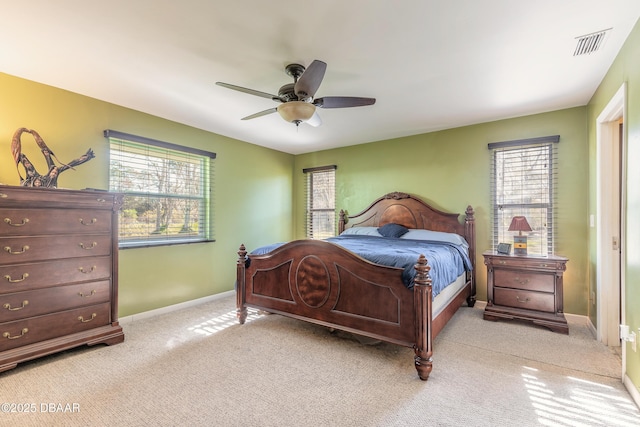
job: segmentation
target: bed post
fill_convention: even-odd
[[[472,265],[472,270],[470,273],[471,289],[471,293],[467,299],[467,303],[469,307],[474,307],[476,300],[476,283],[475,279],[476,275],[476,245],[475,224],[474,209],[469,205],[466,210],[465,223],[465,237],[469,245],[469,254]]]
[[[421,380],[427,380],[429,375],[432,370],[432,356],[433,352],[432,343],[432,282],[429,273],[430,267],[427,263],[425,256],[421,254],[415,267],[417,272],[414,282],[414,301],[416,321],[415,320],[416,330],[416,343],[414,347],[415,355],[415,366]]]
[[[246,296],[245,292],[246,288],[245,276],[246,268],[246,256],[247,252],[244,244],[241,244],[238,252],[237,269],[236,294],[236,301],[237,309],[236,313],[240,324],[244,324],[247,317]]]
[[[340,234],[345,230],[346,218],[346,213],[344,210],[340,210],[339,217],[338,230],[338,234]]]

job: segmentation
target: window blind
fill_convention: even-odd
[[[306,176],[306,237],[314,239],[322,239],[336,235],[335,185],[335,177],[336,165],[302,169]]]
[[[119,214],[119,241],[121,247],[132,247],[208,241],[212,239],[211,198],[214,153],[191,148],[114,131],[107,130],[103,133],[108,138],[110,146],[110,191],[124,193],[124,202]]]
[[[560,136],[552,136],[521,140],[492,143],[487,146],[491,151],[491,171],[492,235],[492,246],[495,251],[499,243],[512,243],[515,232],[508,231],[512,218],[518,215],[525,216],[533,231],[527,233],[528,239],[528,254],[546,256],[554,253],[556,215],[555,202],[557,179],[557,145]]]

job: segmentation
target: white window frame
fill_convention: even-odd
[[[557,145],[560,135],[492,143],[487,145],[491,153],[491,165],[490,178],[492,218],[492,247],[495,252],[499,243],[513,243],[513,236],[518,233],[507,231],[514,215],[524,215],[533,230],[527,234],[528,239],[527,255],[546,256],[554,254],[555,246],[555,233],[557,203],[556,199],[557,175]]]
[[[336,209],[335,196],[336,192],[335,177],[336,165],[302,169],[306,176],[306,237],[312,239],[324,239],[336,235]]]
[[[110,168],[109,187],[110,191],[124,194],[124,203],[119,212],[119,247],[124,248],[207,242],[212,242],[212,197],[211,186],[215,153],[112,130],[105,130],[104,135],[110,142]],[[144,218],[140,213],[139,207],[156,207],[147,209]]]

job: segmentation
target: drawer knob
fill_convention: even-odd
[[[95,224],[97,221],[97,219],[96,218],[92,218],[90,221],[86,222],[83,218],[79,218],[79,222],[83,225],[87,226]]]
[[[26,225],[29,221],[29,219],[24,217],[20,223],[13,223],[13,221],[9,218],[4,218],[4,222],[11,226],[18,227]]]
[[[91,316],[91,318],[85,320],[83,316],[79,316],[78,319],[80,321],[83,323],[86,323],[91,321],[97,317],[97,315],[96,313],[92,313]]]
[[[4,193],[0,193],[0,198],[7,198],[8,196],[8,195]]]
[[[79,245],[82,249],[89,250],[90,250],[96,247],[97,246],[97,242],[93,241],[95,242],[92,242],[91,246],[85,246],[85,244],[81,242]]]
[[[4,250],[10,254],[22,254],[31,248],[28,245],[24,245],[20,251],[13,251],[11,247],[7,246],[4,247]]]
[[[93,290],[88,294],[84,294],[83,292],[78,292],[78,295],[81,297],[85,298],[90,297],[96,294],[96,292],[97,291]]]
[[[10,311],[15,311],[20,310],[26,307],[29,303],[29,301],[27,300],[25,300],[21,303],[23,304],[19,307],[14,307],[12,308],[10,303],[6,303],[2,306],[5,308]]]
[[[13,278],[9,275],[5,275],[4,278],[10,283],[16,283],[24,281],[25,279],[29,277],[29,274],[27,273],[23,273],[22,277],[19,279],[11,279]]]
[[[514,280],[518,283],[522,285],[524,285],[528,283],[529,281],[529,279],[520,279],[517,275]]]
[[[516,296],[516,299],[517,301],[522,303],[526,303],[530,301],[530,298],[529,297],[523,298],[518,297],[520,296]]]
[[[21,337],[25,335],[29,331],[28,328],[23,328],[20,335],[12,336],[11,336],[10,332],[5,332],[3,333],[3,337],[9,339],[16,339]]]

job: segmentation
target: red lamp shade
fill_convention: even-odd
[[[518,231],[520,236],[521,234],[522,236],[522,231],[532,231],[531,227],[527,221],[525,216],[514,216],[510,225],[508,229],[508,231]]]

